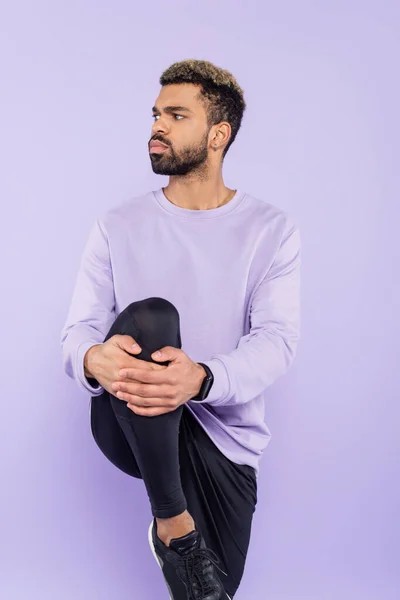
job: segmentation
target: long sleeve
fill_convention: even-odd
[[[297,345],[300,335],[300,231],[292,222],[283,233],[282,239],[271,266],[267,273],[253,294],[250,311],[250,332],[240,338],[237,348],[227,354],[213,354],[211,359],[201,361],[209,366],[214,376],[214,382],[207,398],[199,403],[208,403],[214,406],[245,404],[261,394],[282,375],[288,370],[295,356]]]
[[[98,220],[96,220],[90,231],[82,256],[67,318],[61,334],[61,342],[63,357],[63,365],[65,373],[77,382],[80,388],[94,396],[100,395],[104,389],[92,379],[88,380],[84,373],[84,357],[88,349],[95,344],[103,343],[105,337],[115,319],[115,300],[113,279],[107,237]]]

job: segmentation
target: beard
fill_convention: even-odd
[[[168,148],[165,152],[159,153],[150,153],[150,158],[152,166],[153,172],[157,174],[170,176],[179,175],[185,175],[198,169],[206,163],[208,156],[208,148],[207,146],[208,132],[206,132],[201,141],[196,145],[184,148],[177,154],[169,144]]]

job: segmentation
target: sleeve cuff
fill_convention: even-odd
[[[197,404],[209,403],[215,405],[223,404],[225,399],[229,396],[230,384],[228,374],[224,363],[218,358],[214,357],[213,359],[206,361],[200,361],[209,367],[213,374],[214,378],[213,384],[206,399],[200,401],[192,400]]]
[[[93,346],[98,344],[100,342],[86,341],[79,346],[77,351],[76,360],[76,370],[77,380],[81,388],[88,392],[93,396],[97,396],[102,394],[105,390],[96,380],[92,378],[88,379],[85,375],[84,370],[84,357],[89,348]],[[91,385],[91,382],[95,383],[96,381],[97,385]]]

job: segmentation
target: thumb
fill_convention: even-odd
[[[141,348],[133,337],[129,335],[121,335],[122,340],[121,347],[126,351],[130,353],[139,353],[143,350]]]
[[[170,346],[166,346],[155,352],[151,355],[152,359],[157,361],[170,361],[176,359],[181,351],[180,349]]]

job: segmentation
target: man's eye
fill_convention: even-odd
[[[177,120],[183,119],[186,118],[182,115],[179,115],[175,113],[172,113],[173,117]],[[153,115],[155,114],[151,115],[154,120],[155,120],[156,122],[160,115]]]
[[[177,113],[172,113],[174,118],[184,119],[185,117],[183,115],[175,114]],[[155,120],[157,120],[158,119],[160,115],[156,114],[152,114],[152,118]]]

